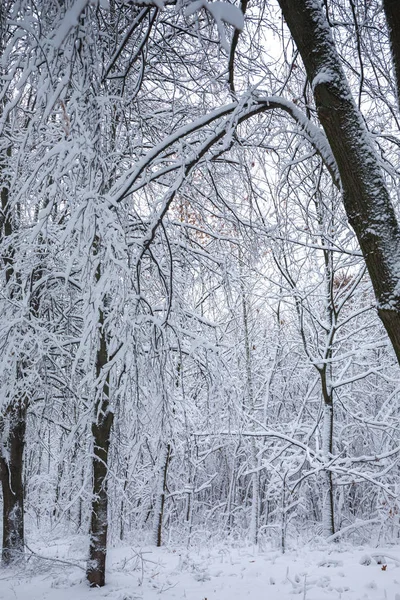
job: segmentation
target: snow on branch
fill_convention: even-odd
[[[241,10],[237,7],[227,2],[218,1],[214,2],[208,2],[205,0],[194,0],[186,9],[185,13],[188,17],[203,8],[209,12],[215,21],[220,38],[221,45],[229,54],[230,50],[230,44],[226,37],[224,23],[226,23],[234,27],[237,31],[242,31],[244,27],[244,16]]]
[[[234,115],[234,120],[227,118],[222,128],[218,128],[214,136],[215,143],[221,139],[223,128],[228,136],[236,126],[254,116],[269,110],[279,109],[290,115],[298,124],[302,133],[313,147],[322,160],[329,172],[336,186],[340,188],[340,179],[337,166],[324,132],[310,121],[304,113],[293,103],[279,96],[260,96],[248,95],[245,98],[218,108],[190,123],[184,125],[151,149],[141,160],[137,162],[132,171],[124,174],[114,185],[109,194],[111,204],[119,202],[134,190],[134,186],[145,171],[160,155],[180,140],[222,118]],[[182,159],[177,159],[176,168],[182,168]],[[147,184],[149,180],[147,176],[144,180]],[[211,146],[213,142],[208,142]],[[140,183],[137,188],[141,187]]]
[[[77,0],[73,5],[66,13],[59,28],[55,31],[52,40],[52,44],[56,47],[60,48],[68,35],[69,35],[70,31],[78,25],[80,16],[85,9],[89,3],[89,0]]]

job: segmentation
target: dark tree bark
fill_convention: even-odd
[[[99,410],[100,414],[97,421],[92,423],[92,433],[94,442],[93,467],[93,495],[91,511],[90,540],[89,559],[87,569],[87,578],[91,587],[101,587],[105,585],[105,576],[107,545],[108,519],[108,496],[107,489],[108,457],[110,440],[110,436],[113,420],[113,414],[109,411],[108,400],[103,401]]]
[[[383,4],[388,28],[392,57],[395,75],[397,96],[398,103],[400,103],[400,2],[397,0],[383,0]]]
[[[105,585],[105,576],[107,545],[108,517],[108,495],[107,488],[108,460],[111,430],[113,423],[113,413],[110,409],[109,396],[109,378],[108,373],[99,393],[99,398],[95,404],[95,416],[92,424],[93,448],[92,470],[93,474],[93,485],[91,513],[89,558],[86,573],[88,581],[91,587],[101,587]],[[100,343],[96,358],[96,370],[97,380],[101,377],[108,362],[108,352],[106,334],[104,330],[104,312],[100,311],[99,319],[100,331]],[[96,277],[100,277],[99,271]]]
[[[23,459],[25,443],[26,419],[26,413],[27,407],[25,399],[13,404],[9,409],[6,416],[9,428],[8,435],[7,453],[0,456],[0,475],[3,499],[3,532],[2,561],[5,566],[23,560],[24,556],[24,497],[23,474]]]
[[[155,503],[155,540],[157,548],[162,546],[162,531],[165,502],[165,496],[167,488],[167,478],[168,470],[171,454],[171,446],[168,442],[165,452],[165,456],[163,464],[160,465],[159,482],[159,489],[157,490],[158,496]]]
[[[3,499],[3,521],[2,564],[7,565],[23,560],[24,556],[24,498],[23,461],[25,442],[27,399],[24,395],[23,397],[10,398],[8,406],[3,409],[0,419],[1,425],[5,432],[5,440],[0,449],[0,475]],[[11,156],[11,148],[9,145],[1,157],[0,166],[1,187],[0,196],[1,205],[0,218],[0,238],[3,243],[10,240],[14,231],[13,222],[13,212],[10,205],[9,182],[2,175],[4,167]],[[19,290],[14,281],[19,281],[19,274],[14,271],[14,247],[10,242],[3,252],[2,259],[8,296],[12,298],[18,297]],[[21,380],[23,368],[21,363],[16,363],[15,368],[16,378]]]
[[[362,116],[355,103],[335,46],[322,2],[307,0],[278,0],[284,17],[303,60],[313,91],[319,120],[324,129],[337,164],[343,189],[343,200],[348,219],[355,232],[364,257],[376,296],[378,312],[391,341],[400,364],[400,290],[398,268],[400,261],[400,229],[382,173],[374,144],[365,126]]]
[[[326,365],[320,372],[324,404],[323,411],[322,440],[322,448],[324,459],[327,461],[333,452],[333,419],[334,415],[333,398],[332,390],[328,388],[326,380]],[[327,537],[335,533],[334,504],[333,481],[332,472],[328,470],[323,473],[322,481],[324,485],[323,489],[322,510],[322,516],[323,534]]]

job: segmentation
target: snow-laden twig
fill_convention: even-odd
[[[33,556],[39,559],[48,561],[52,562],[56,562],[68,565],[74,567],[76,567],[84,571],[85,571],[85,567],[83,567],[78,563],[52,557],[46,557],[39,554],[34,551],[30,548],[26,542],[25,541],[25,546],[31,554]],[[86,559],[81,559],[82,563]]]

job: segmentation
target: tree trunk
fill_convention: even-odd
[[[326,464],[330,461],[333,451],[333,423],[334,411],[332,381],[332,366],[333,346],[337,328],[333,299],[334,274],[333,255],[331,251],[327,249],[323,236],[321,236],[321,244],[323,249],[325,268],[325,299],[326,305],[325,309],[326,321],[329,326],[326,335],[324,358],[326,362],[323,367],[318,369],[320,376],[323,400],[322,454]],[[323,474],[322,522],[323,536],[328,537],[335,533],[333,478],[331,471],[325,470]],[[320,201],[314,200],[321,230],[321,233],[324,228],[324,219]],[[329,225],[333,230],[334,222],[330,215]]]
[[[286,551],[286,525],[287,527],[286,520],[286,482],[287,472],[285,472],[282,482],[282,492],[281,509],[282,513],[281,518],[281,549],[283,555]]]
[[[24,497],[23,474],[23,458],[25,443],[26,419],[26,400],[20,400],[8,410],[9,428],[7,455],[0,456],[0,474],[3,497],[3,532],[2,561],[5,566],[23,560],[24,556]]]
[[[162,546],[162,529],[165,501],[165,496],[167,484],[167,475],[171,452],[171,446],[169,443],[165,450],[159,473],[159,476],[157,488],[157,496],[155,504],[154,521],[154,537],[156,545],[158,547]]]
[[[348,219],[355,232],[363,254],[373,286],[377,302],[379,315],[386,329],[400,364],[400,290],[398,268],[400,261],[400,230],[380,166],[374,143],[365,126],[362,116],[355,103],[335,46],[322,2],[307,0],[278,0],[284,17],[303,60],[314,95],[319,120],[324,129],[338,166],[343,189],[343,200]]]
[[[332,473],[329,471],[323,471],[322,525],[323,533],[324,537],[328,537],[335,533],[334,524],[334,506]],[[328,461],[332,453],[333,435],[333,402],[324,402],[323,418],[322,441],[322,453],[325,460]]]
[[[398,0],[383,0],[383,5],[385,13],[388,29],[390,42],[392,58],[394,66],[396,84],[397,100],[400,105],[400,4]]]
[[[111,429],[113,421],[113,413],[109,412],[108,402],[103,402],[101,409],[102,414],[97,421],[92,424],[92,432],[94,444],[93,457],[93,495],[91,511],[90,540],[89,559],[87,567],[87,578],[91,587],[101,587],[105,585],[105,572],[107,548],[108,514],[108,496],[107,489],[108,457]]]
[[[27,398],[23,396],[19,398],[12,398],[10,403],[0,417],[3,427],[6,421],[8,425],[7,438],[0,452],[0,475],[3,498],[3,525],[2,564],[7,565],[23,560],[24,556],[24,498],[23,459],[25,444]],[[0,156],[0,172],[2,184],[0,194],[1,209],[0,213],[0,237],[2,242],[9,240],[14,232],[13,221],[13,211],[10,203],[9,182],[4,176],[3,169],[7,164],[12,154],[10,144]],[[13,298],[16,292],[12,282],[14,274],[14,246],[10,243],[3,251],[2,261],[9,297]],[[4,28],[5,16],[0,6],[0,31]],[[21,374],[21,364],[16,360],[16,377],[19,378]],[[18,273],[16,278],[20,279]]]
[[[259,465],[259,461],[257,458],[257,449],[253,438],[251,441],[252,446],[251,449],[252,465],[255,470],[252,474],[252,501],[251,508],[250,529],[249,531],[251,543],[256,545],[258,541],[259,525],[260,492],[259,477],[259,473],[258,469]]]
[[[240,273],[241,277],[240,282],[242,309],[243,326],[244,330],[245,356],[246,379],[247,389],[247,397],[243,401],[243,408],[249,411],[251,417],[255,411],[254,402],[254,394],[253,379],[252,360],[251,345],[249,325],[249,310],[246,291],[243,278],[242,269],[242,251],[239,247]],[[256,545],[258,541],[259,521],[259,508],[260,504],[259,497],[260,490],[259,485],[259,474],[258,470],[259,462],[257,456],[257,448],[254,436],[251,440],[251,465],[254,470],[251,477],[251,486],[252,490],[250,522],[249,533],[251,542]],[[254,430],[254,423],[252,427]]]
[[[92,424],[93,448],[92,468],[93,472],[93,488],[91,512],[90,537],[89,559],[86,574],[90,587],[101,587],[105,585],[105,574],[107,547],[108,515],[108,498],[107,487],[108,461],[110,438],[113,421],[113,413],[110,409],[109,400],[109,377],[107,373],[98,401],[95,404],[95,418]],[[97,353],[96,366],[97,378],[101,377],[104,368],[108,361],[107,343],[104,328],[104,313],[100,311],[99,323],[101,327],[100,346]]]

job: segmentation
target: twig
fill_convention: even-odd
[[[40,559],[50,561],[57,562],[69,565],[70,566],[77,567],[84,571],[86,569],[77,563],[75,563],[68,561],[56,558],[42,556],[35,552],[25,543],[25,546],[29,551],[33,555]]]

